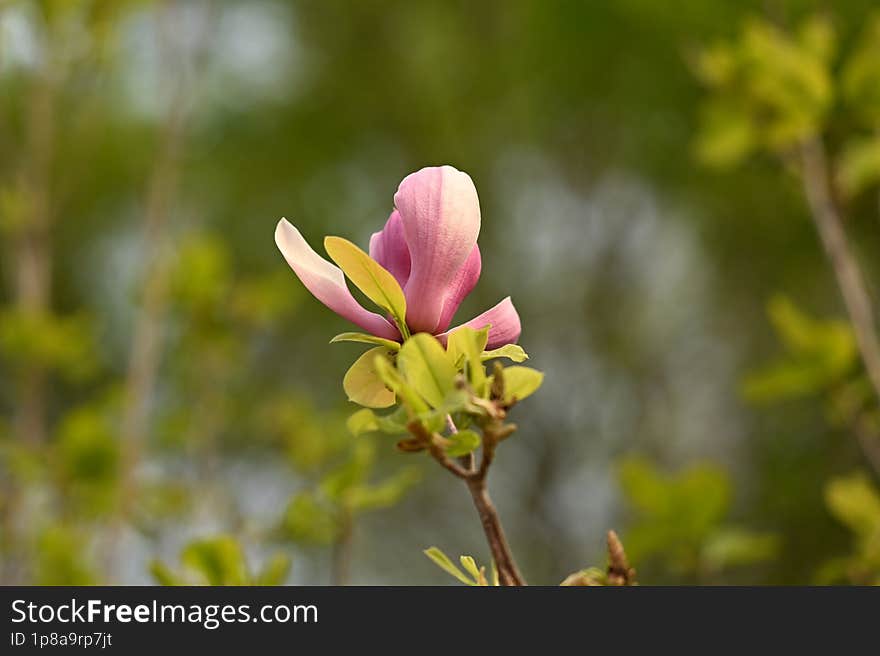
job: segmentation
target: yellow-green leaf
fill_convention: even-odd
[[[402,399],[412,414],[418,415],[429,411],[427,404],[403,378],[387,358],[382,355],[377,355],[374,364],[376,371],[384,383],[389,388],[398,396]]]
[[[382,408],[392,406],[395,402],[395,393],[388,389],[376,369],[376,362],[377,358],[387,359],[387,349],[377,347],[366,352],[357,359],[346,374],[343,380],[343,387],[350,401],[369,408]]]
[[[465,574],[455,566],[451,560],[437,547],[432,547],[422,552],[442,569],[461,582],[467,585],[474,586],[474,582],[467,578]]]
[[[451,358],[436,338],[426,333],[418,333],[403,343],[398,356],[398,366],[404,378],[431,406],[436,408],[441,406],[449,393],[453,390],[456,371]]]
[[[865,138],[853,138],[845,147],[839,161],[837,178],[841,187],[848,195],[852,196],[867,188],[877,184],[880,180],[880,134]],[[877,79],[880,80],[880,72]]]
[[[859,535],[866,536],[876,535],[880,527],[880,492],[863,473],[855,473],[850,475],[834,478],[825,487],[825,498],[828,508],[835,517]]]
[[[356,437],[362,434],[379,430],[378,422],[374,413],[368,408],[362,408],[351,415],[348,419],[346,423],[348,430]]]
[[[364,293],[369,299],[391,314],[404,337],[408,337],[408,331],[405,323],[406,311],[406,302],[403,290],[392,274],[385,269],[352,242],[340,237],[328,236],[323,243],[328,254],[360,291]]]
[[[526,367],[514,366],[503,369],[504,383],[504,394],[506,403],[515,400],[521,400],[529,396],[539,388],[543,381],[544,374],[536,370]]]
[[[460,556],[459,560],[464,569],[476,579],[479,577],[479,569],[476,564],[475,560],[470,556]]]
[[[479,447],[481,440],[479,435],[475,432],[471,430],[462,430],[447,436],[450,443],[445,452],[451,457],[460,457],[469,454]]]
[[[522,347],[516,344],[508,344],[496,349],[482,352],[481,358],[484,362],[496,358],[505,358],[517,363],[521,363],[530,358]]]
[[[346,342],[366,343],[384,347],[389,350],[396,351],[400,349],[400,344],[394,341],[368,334],[353,332],[346,332],[334,336],[329,343]]]
[[[481,356],[488,340],[488,326],[478,331],[468,327],[463,327],[454,331],[448,338],[447,349],[454,366],[459,367],[466,362],[468,379],[475,393],[479,396],[484,396],[486,389],[486,376],[484,367],[482,363]]]

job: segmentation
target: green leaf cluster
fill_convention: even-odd
[[[34,545],[34,552],[36,560],[36,585],[94,585],[101,582],[94,567],[88,560],[88,537],[83,530],[68,523],[59,523],[41,530]]]
[[[851,429],[855,427],[865,435],[875,439],[880,435],[880,411],[877,407],[875,393],[869,380],[861,368],[855,338],[849,323],[838,319],[820,319],[809,316],[786,297],[776,295],[768,305],[768,314],[775,331],[786,352],[783,356],[749,374],[744,379],[742,389],[745,399],[757,404],[777,403],[801,399],[820,399],[827,420],[832,427]]]
[[[364,513],[388,508],[398,503],[409,489],[419,482],[421,477],[418,469],[413,467],[402,467],[382,476],[377,476],[376,447],[372,441],[362,438],[346,449],[342,458],[336,457],[330,466],[320,470],[309,486],[293,495],[290,499],[280,520],[279,531],[284,539],[307,545],[329,545],[339,540],[357,518]]]
[[[848,323],[838,319],[815,319],[802,312],[788,297],[776,296],[768,303],[768,316],[786,352],[785,356],[748,376],[744,381],[743,392],[747,399],[757,402],[771,402],[810,395],[823,391],[853,375],[858,358],[854,335]]]
[[[371,336],[349,333],[337,336],[333,341],[354,341],[379,345],[360,356],[345,375],[344,388],[350,400],[365,407],[352,414],[348,421],[348,428],[355,436],[376,432],[399,436],[407,433],[413,420],[430,432],[444,433],[450,419],[460,429],[449,433],[443,440],[448,455],[456,457],[468,454],[480,446],[481,436],[468,428],[486,418],[486,402],[493,400],[509,407],[533,394],[543,382],[543,373],[524,366],[503,367],[498,360],[507,358],[520,363],[529,357],[519,345],[508,345],[492,351],[486,351],[489,327],[478,330],[463,326],[449,336],[445,347],[434,337],[425,333],[416,334],[399,345],[392,346]],[[486,372],[487,361],[494,361],[493,373]],[[389,412],[379,414],[373,410],[392,407]]]
[[[60,316],[47,313],[37,313],[14,309],[7,309],[0,312],[0,357],[16,370],[30,366],[37,366],[55,372],[74,383],[84,381],[96,373],[99,364],[91,320],[82,315]]]
[[[808,140],[829,131],[831,119],[839,114],[848,118],[835,159],[835,179],[842,193],[851,196],[880,184],[880,44],[880,12],[867,19],[857,44],[839,58],[834,25],[824,16],[813,16],[804,21],[794,33],[789,33],[764,19],[753,18],[746,22],[737,39],[718,43],[701,51],[694,61],[694,72],[709,91],[701,112],[701,127],[695,143],[696,155],[706,164],[722,167],[736,165],[751,154],[764,151],[785,155]]]
[[[746,23],[736,41],[718,43],[700,53],[695,64],[695,73],[712,92],[703,107],[702,128],[696,144],[697,156],[706,163],[721,166],[736,164],[746,156],[758,150],[784,151],[820,131],[834,100],[834,86],[830,68],[835,50],[835,37],[832,27],[825,19],[817,17],[804,22],[796,34],[790,35],[763,19],[753,18]]]
[[[654,562],[682,576],[700,580],[735,566],[759,563],[775,558],[779,545],[775,535],[748,530],[728,523],[732,492],[730,478],[722,468],[708,464],[693,465],[674,475],[663,473],[647,460],[635,457],[622,461],[619,467],[619,480],[633,519],[624,539],[628,554],[635,563]]]
[[[197,539],[186,545],[180,553],[181,568],[176,572],[160,561],[152,561],[150,571],[157,583],[168,586],[199,585],[224,586],[262,585],[270,586],[283,584],[290,569],[290,559],[281,552],[273,554],[256,573],[248,568],[243,548],[233,537],[224,535],[214,537]]]
[[[493,563],[491,585],[486,576],[486,566],[479,567],[471,556],[460,556],[459,560],[461,567],[456,566],[453,562],[443,551],[436,547],[431,547],[423,551],[425,555],[440,568],[465,585],[483,587],[499,585],[498,573]]]
[[[859,131],[850,137],[843,147],[838,162],[837,180],[841,189],[850,196],[880,184],[880,12],[869,20],[857,45],[845,64],[841,74],[842,93],[846,105],[856,117]]]
[[[825,488],[825,499],[828,510],[837,520],[852,532],[853,550],[849,556],[832,560],[825,564],[820,570],[817,576],[817,582],[825,584],[844,582],[867,585],[880,585],[880,490],[863,472],[856,472],[849,475],[835,478],[828,482]]]

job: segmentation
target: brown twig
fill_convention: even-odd
[[[165,257],[166,227],[177,184],[184,128],[184,111],[187,87],[181,78],[178,82],[162,128],[159,148],[148,189],[144,219],[142,248],[146,265],[141,301],[136,313],[132,342],[125,384],[124,405],[120,431],[123,442],[123,507],[128,506],[135,489],[133,471],[140,457],[147,428],[147,416],[161,353],[161,328],[167,302],[167,275]],[[160,50],[167,55],[167,44],[162,43]],[[166,36],[163,28],[159,35]]]
[[[189,115],[194,96],[195,84],[182,70],[179,52],[169,46],[168,40],[175,16],[168,10],[175,2],[162,2],[159,7],[159,47],[168,71],[176,70],[177,74],[170,79],[171,97],[160,131],[158,149],[147,188],[143,227],[142,253],[145,266],[140,303],[135,312],[134,327],[127,369],[123,387],[123,402],[120,433],[122,443],[119,502],[115,519],[107,539],[107,548],[114,567],[119,565],[119,542],[125,522],[132,515],[139,488],[136,471],[146,445],[149,428],[149,412],[161,360],[163,343],[163,325],[168,308],[169,288],[169,271],[167,254],[168,226],[175,201]],[[208,37],[213,22],[209,4],[204,22],[198,35],[192,63],[194,78],[206,62]]]
[[[333,585],[340,586],[347,585],[350,574],[353,538],[353,520],[351,512],[348,508],[342,508],[340,518],[339,533],[333,545],[332,554],[332,577]]]
[[[497,568],[501,585],[508,586],[524,586],[526,583],[517,566],[510,548],[497,511],[489,495],[484,479],[471,478],[466,483],[481,521],[493,559]]]
[[[848,315],[865,370],[879,401],[880,399],[880,349],[871,299],[856,258],[849,246],[840,212],[833,194],[824,145],[818,136],[802,144],[800,151],[804,189],[813,219],[836,278]],[[866,449],[866,456],[871,459],[871,452]],[[864,442],[860,440],[864,450]]]
[[[47,24],[41,39],[43,67],[35,71],[26,103],[27,107],[24,144],[17,182],[23,206],[21,222],[9,237],[7,258],[13,262],[12,294],[17,311],[24,317],[40,320],[49,317],[51,312],[52,245],[51,240],[52,214],[52,166],[54,155],[58,88],[64,77],[63,60],[56,54],[51,26]],[[48,379],[46,370],[39,362],[25,362],[14,389],[15,399],[12,422],[13,433],[18,444],[36,448],[46,443],[48,435],[47,414]],[[5,584],[20,583],[26,579],[27,550],[21,546],[19,516],[23,492],[14,476],[0,477],[0,493],[4,498],[0,513],[0,553],[0,580]]]
[[[636,571],[630,565],[622,544],[615,531],[609,530],[606,536],[608,556],[608,565],[604,573],[600,568],[593,567],[575,572],[564,579],[560,585],[566,587],[628,586],[638,585],[636,578]]]
[[[24,223],[12,243],[11,257],[15,259],[15,290],[17,306],[22,312],[35,317],[44,317],[50,312],[52,264],[51,253],[51,173],[54,143],[57,86],[60,75],[58,58],[52,50],[53,34],[45,34],[46,68],[37,73],[29,102],[26,149],[21,178],[21,182],[26,211]],[[30,363],[20,377],[19,397],[16,406],[14,424],[18,439],[25,444],[38,445],[45,442],[47,433],[46,416],[46,371],[42,366]]]
[[[485,404],[488,419],[483,426],[483,442],[479,468],[474,467],[474,457],[472,453],[456,462],[447,455],[445,450],[446,438],[431,432],[418,420],[413,421],[407,426],[414,439],[407,442],[407,448],[417,446],[428,451],[440,465],[465,482],[479,516],[502,586],[520,586],[527,585],[517,566],[508,542],[497,510],[489,495],[486,482],[497,444],[512,433],[517,427],[513,424],[505,424],[506,408],[499,398]],[[457,432],[454,422],[447,415],[447,426],[451,434]]]

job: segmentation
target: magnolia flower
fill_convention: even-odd
[[[328,252],[343,270],[322,258],[308,244],[297,229],[284,218],[279,222],[275,234],[276,243],[288,263],[308,290],[330,309],[374,336],[400,342],[411,333],[423,332],[435,335],[443,344],[452,330],[449,326],[461,302],[474,289],[481,272],[481,256],[477,241],[481,221],[478,195],[470,176],[450,166],[424,168],[407,176],[400,184],[394,199],[395,207],[382,230],[371,235],[368,256],[352,244],[339,238],[329,237],[324,241]],[[487,349],[491,349],[516,342],[521,332],[520,318],[508,296],[492,308],[461,325],[479,330],[489,325]],[[389,313],[390,318],[364,309],[347,288],[343,271],[371,299],[378,300]],[[398,307],[405,307],[405,318],[393,315],[395,294],[400,296]]]

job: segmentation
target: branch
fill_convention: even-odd
[[[343,507],[340,512],[340,532],[333,545],[332,562],[332,576],[333,586],[346,586],[349,580],[352,554],[353,530],[353,519],[351,510],[347,507]]]
[[[172,20],[176,17],[162,7],[159,49],[167,60],[165,69],[179,71],[172,81],[172,95],[161,131],[159,149],[153,168],[147,193],[143,229],[143,260],[147,265],[145,269],[142,302],[136,313],[133,337],[124,387],[124,404],[120,430],[123,443],[122,479],[123,483],[121,515],[125,516],[136,492],[134,473],[147,435],[149,405],[154,389],[162,353],[162,328],[168,305],[168,268],[165,254],[170,211],[176,199],[180,165],[186,133],[186,121],[194,93],[192,81],[180,70],[179,55],[167,43]],[[204,67],[209,35],[213,16],[208,12],[197,36],[192,76],[197,78],[199,70]]]
[[[802,144],[800,153],[802,166],[804,189],[813,219],[818,231],[825,251],[832,266],[853,330],[863,364],[876,395],[880,401],[880,349],[871,299],[856,258],[850,249],[843,226],[842,218],[833,196],[824,145],[818,136]],[[871,458],[870,451],[865,453]]]
[[[519,571],[511,551],[497,511],[488,493],[484,479],[469,479],[467,484],[482,524],[499,576],[500,583],[505,586],[523,586],[527,583]]]
[[[505,586],[527,585],[517,566],[511,551],[497,511],[488,493],[486,482],[488,470],[493,460],[496,445],[516,429],[514,424],[503,424],[504,410],[500,406],[494,410],[493,418],[483,426],[483,436],[482,455],[479,470],[473,467],[473,453],[455,462],[445,453],[442,436],[429,432],[418,419],[409,423],[408,428],[414,439],[414,446],[426,449],[438,463],[457,477],[465,481],[477,511],[498,572],[500,583]],[[454,422],[447,415],[447,427],[452,432],[457,432]]]
[[[51,273],[52,269],[51,238],[52,217],[51,204],[51,173],[55,139],[57,89],[61,75],[60,63],[52,48],[53,34],[46,34],[46,68],[36,73],[28,106],[26,145],[21,174],[22,193],[26,202],[26,215],[24,225],[11,242],[10,258],[15,260],[15,296],[18,309],[32,316],[44,316],[51,311]],[[22,444],[36,445],[44,443],[47,437],[46,398],[47,388],[46,370],[38,364],[29,363],[21,377],[14,421],[17,438]]]

